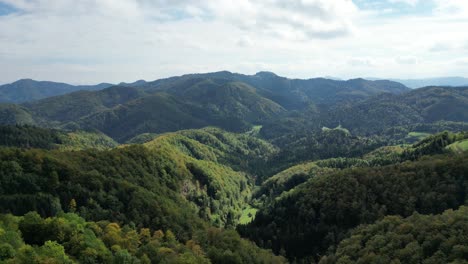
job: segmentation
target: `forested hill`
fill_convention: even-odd
[[[42,264],[47,258],[56,259],[76,260],[82,263],[117,263],[120,258],[151,261],[151,263],[214,263],[285,263],[284,258],[275,256],[268,251],[260,249],[251,242],[240,238],[232,228],[236,226],[250,199],[253,188],[255,165],[275,153],[276,149],[266,142],[249,136],[227,133],[216,128],[184,131],[162,135],[143,145],[131,145],[109,150],[97,150],[92,148],[82,151],[70,151],[66,149],[52,149],[0,148],[0,212],[26,216],[22,218],[15,218],[9,215],[0,215],[0,244],[2,260],[9,259],[15,263],[28,263],[32,258]],[[26,128],[5,128],[5,131],[20,131],[36,142],[60,140],[60,131],[37,130]],[[62,212],[76,213],[91,222],[86,223],[75,215]],[[44,136],[33,138],[39,132]],[[12,140],[6,145],[15,145]],[[231,229],[225,232],[220,227]],[[43,219],[39,216],[53,218]]]
[[[80,90],[100,90],[112,86],[112,84],[104,83],[96,85],[76,85],[46,81],[37,81],[29,79],[22,79],[10,84],[0,85],[0,102],[5,103],[5,102],[12,103],[19,103],[41,99],[73,92]]]
[[[254,221],[245,227],[240,228],[242,234],[256,241],[260,245],[273,248],[275,252],[286,252],[289,259],[300,259],[310,261],[317,261],[328,252],[334,252],[338,243],[348,236],[348,232],[361,224],[369,224],[382,218],[386,215],[399,215],[406,217],[416,212],[423,214],[438,214],[447,209],[455,209],[467,203],[466,190],[468,183],[468,157],[464,156],[438,156],[418,161],[380,167],[346,169],[342,171],[327,173],[313,177],[293,190],[281,196],[269,205],[258,212]],[[431,248],[430,255],[435,253],[436,249]],[[379,247],[385,247],[382,243]]]
[[[286,147],[297,144],[312,145],[305,142],[316,141],[317,138],[324,137],[323,133],[337,127],[341,127],[347,130],[353,136],[371,137],[376,135],[383,137],[385,141],[405,138],[410,132],[417,131],[429,133],[434,133],[446,130],[455,131],[467,130],[468,114],[468,87],[426,87],[398,95],[386,94],[371,97],[365,100],[347,104],[341,104],[325,109],[310,109],[298,112],[293,112],[276,120],[264,124],[260,132],[263,137],[268,139],[278,145]]]
[[[20,105],[0,105],[2,113],[1,124],[27,124],[60,129],[97,129],[118,141],[123,142],[143,133],[158,133],[210,126],[216,126],[232,131],[245,131],[254,125],[266,124],[288,115],[292,110],[305,111],[312,109],[328,108],[341,104],[360,101],[382,93],[399,94],[410,90],[401,84],[388,81],[369,81],[362,79],[339,81],[320,78],[303,80],[280,77],[272,73],[262,72],[255,75],[244,75],[227,72],[216,72],[218,73],[194,74],[148,82],[143,81],[130,84],[123,84],[96,91],[80,91],[24,103]]]
[[[149,82],[124,83],[94,91],[84,90],[17,104],[0,104],[0,263],[169,263],[259,263],[462,263],[467,257],[468,224],[466,217],[468,178],[468,87],[428,87],[412,90],[398,83],[386,81],[311,79],[307,80],[287,79],[266,71],[251,75],[218,72],[203,74],[192,74]]]
[[[256,88],[261,95],[279,104],[287,109],[301,109],[312,104],[332,104],[360,100],[370,96],[386,92],[398,94],[408,91],[410,89],[399,83],[390,81],[372,81],[361,79],[354,79],[346,81],[341,81],[322,78],[302,79],[291,79],[279,76],[270,72],[260,72],[254,75],[245,75],[224,71],[220,72],[200,74],[191,74],[159,80],[142,84],[141,87],[148,90],[171,90],[173,86],[187,86],[186,83],[195,80],[199,80],[212,79],[238,82],[242,82]]]
[[[417,123],[430,123],[442,120],[468,122],[468,87],[425,87],[400,95],[390,95],[374,97],[362,102],[353,105],[340,107],[330,113],[329,121],[335,122],[339,119],[343,126],[357,133],[381,132],[391,127],[398,126],[402,126]]]
[[[407,218],[403,218],[399,216],[389,216],[369,226],[364,226],[353,231],[350,237],[340,242],[337,248],[336,253],[322,258],[319,263],[323,264],[332,263],[358,263],[362,262],[371,263],[390,263],[394,262],[407,263],[462,263],[466,261],[467,257],[465,249],[468,242],[464,232],[459,232],[465,228],[468,221],[468,207],[463,206],[456,210],[450,209],[441,214],[435,215],[423,215],[416,213]]]
[[[5,137],[2,144],[10,147],[0,147],[0,212],[22,216],[0,215],[0,246],[4,251],[3,259],[28,263],[31,259],[40,262],[62,259],[60,263],[88,263],[86,258],[101,263],[113,263],[122,259],[151,263],[165,261],[171,263],[240,263],[284,263],[286,259],[273,255],[268,249],[299,263],[345,259],[349,253],[350,240],[374,238],[349,237],[350,232],[367,232],[355,228],[362,224],[375,224],[379,229],[388,220],[387,215],[411,216],[415,211],[424,214],[434,214],[466,204],[467,168],[466,143],[468,137],[466,133],[453,134],[446,132],[428,137],[410,146],[389,146],[376,149],[358,158],[333,158],[295,166],[265,181],[260,188],[256,188],[257,174],[281,151],[269,143],[254,136],[254,132],[241,134],[229,133],[217,128],[188,130],[149,136],[144,144],[126,145],[109,150],[97,150],[91,145],[78,152],[57,147],[65,134],[61,131],[18,126],[1,128]],[[447,252],[445,247],[431,247],[415,257],[422,260],[429,258],[444,260],[461,258],[460,252]],[[452,216],[457,225],[440,227],[442,232],[454,234],[440,239],[454,241],[452,246],[458,248],[463,244],[463,235],[455,235],[465,224],[458,213]],[[243,236],[256,242],[258,246],[247,240],[239,237],[234,228],[238,229]],[[367,257],[364,252],[348,256],[355,259]],[[376,246],[382,258],[387,254],[381,246]],[[415,232],[430,232],[415,226]],[[413,216],[406,221],[416,221],[417,216]],[[50,146],[41,142],[57,142]],[[438,250],[443,251],[445,255],[435,254]],[[373,229],[368,232],[386,232]],[[391,237],[390,233],[387,239],[404,239]]]

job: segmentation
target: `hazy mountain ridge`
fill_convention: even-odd
[[[462,77],[438,77],[434,78],[430,78],[410,79],[399,79],[391,78],[387,79],[377,78],[366,78],[372,80],[389,80],[401,83],[406,86],[413,89],[425,87],[430,86],[450,86],[454,87],[459,86],[468,86],[468,78]]]
[[[151,90],[163,90],[175,84],[180,84],[190,80],[211,78],[210,79],[235,81],[245,83],[257,89],[257,93],[277,103],[287,109],[300,109],[306,107],[310,104],[334,104],[339,102],[361,100],[369,96],[375,95],[383,92],[396,93],[400,93],[410,90],[402,84],[390,81],[370,81],[362,79],[353,79],[346,81],[326,79],[324,78],[302,79],[291,79],[279,76],[271,72],[259,72],[254,75],[247,75],[225,71],[211,73],[191,74],[149,82],[142,86],[146,89]]]
[[[345,127],[355,129],[368,130],[372,128],[378,128],[383,129],[393,126],[415,123],[429,123],[441,120],[468,122],[468,91],[468,87],[428,87],[411,91],[402,95],[387,95],[374,97],[362,102],[350,106],[346,106],[333,113],[334,117],[332,119],[341,121]]]
[[[95,85],[72,85],[64,83],[47,81],[37,81],[30,79],[22,79],[10,84],[0,85],[0,102],[19,103],[36,100],[69,93],[76,91],[83,90],[94,91],[104,89],[113,85],[108,83],[103,83]]]
[[[400,84],[387,81],[367,81],[363,79],[340,81],[321,79],[300,80],[283,78],[268,72],[260,72],[254,75],[243,75],[224,71],[204,74],[192,74],[157,80],[152,82],[140,81],[130,84],[109,87],[98,91],[80,91],[24,103],[21,108],[7,107],[8,117],[4,124],[14,124],[16,116],[19,122],[30,124],[38,124],[42,126],[72,129],[97,129],[122,142],[142,133],[159,133],[213,125],[232,131],[243,131],[254,125],[260,124],[277,119],[293,109],[298,110],[316,105],[333,105],[345,102],[361,101],[371,96],[387,92],[398,94],[410,90]]]
[[[226,71],[219,72],[192,74],[159,79],[154,81],[139,80],[131,83],[120,82],[117,86],[136,87],[144,87],[151,89],[158,88],[182,79],[205,78],[211,78],[226,79],[234,81],[241,81],[260,88],[266,88],[261,83],[269,79],[278,82],[283,82],[282,86],[296,87],[313,86],[313,82],[321,82],[321,86],[327,83],[326,80],[341,82],[351,85],[362,78],[344,80],[339,78],[327,77],[322,77],[307,79],[291,79],[279,76],[270,72],[259,72],[254,75],[248,75],[233,73]],[[30,79],[22,79],[9,84],[0,85],[0,102],[19,103],[32,101],[82,90],[94,91],[104,89],[114,85],[106,82],[95,85],[73,85],[59,82],[43,81],[38,81]],[[415,79],[377,78],[365,78],[365,80],[379,82],[396,82],[413,89],[430,86],[468,86],[468,78],[460,77],[444,77]],[[396,84],[392,86],[396,89]],[[329,83],[327,85],[334,86]],[[265,90],[270,90],[270,87]]]

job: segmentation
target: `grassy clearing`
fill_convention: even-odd
[[[456,142],[446,147],[449,149],[457,153],[461,153],[467,151],[468,151],[468,139],[465,140]]]
[[[242,214],[239,220],[239,224],[247,224],[251,222],[255,217],[256,213],[257,213],[258,209],[249,206],[246,208],[243,209]]]
[[[253,126],[251,130],[247,132],[245,132],[246,135],[256,137],[259,135],[261,128],[262,130],[262,125],[256,125],[254,126]]]
[[[346,133],[346,134],[350,134],[349,130],[345,128],[340,125],[335,128],[322,127],[322,132],[326,132],[334,130],[340,130]]]
[[[407,136],[406,135],[406,140],[408,141],[415,142],[419,141],[431,135],[430,133],[421,132],[417,132],[413,131],[414,132],[409,132]]]

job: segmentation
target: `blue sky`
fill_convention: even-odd
[[[401,78],[416,78],[446,76],[468,76],[468,0],[288,0],[99,0],[0,0],[0,84],[23,78],[81,83],[133,81],[139,79],[149,80],[186,73],[225,70],[250,74],[264,70],[272,71],[288,77],[307,78],[321,76],[334,76],[344,78],[364,77]]]
[[[12,5],[5,3],[0,2],[0,16],[3,16],[17,12],[17,11]]]

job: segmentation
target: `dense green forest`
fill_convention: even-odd
[[[387,215],[400,215],[406,217],[416,211],[422,214],[429,214],[440,213],[449,208],[455,208],[465,204],[467,200],[468,176],[468,156],[464,155],[460,156],[447,154],[440,156],[426,157],[414,162],[406,162],[380,167],[372,167],[352,168],[313,177],[293,190],[281,196],[266,207],[257,212],[255,220],[246,226],[239,227],[242,234],[251,238],[261,245],[273,248],[275,252],[285,251],[289,259],[315,260],[329,251],[333,251],[339,242],[346,237],[348,232],[353,228],[361,224],[369,224]]]
[[[208,226],[234,227],[251,196],[253,180],[249,171],[254,171],[256,164],[276,151],[274,147],[263,141],[243,135],[227,133],[215,128],[208,128],[203,130],[185,131],[162,135],[144,145],[131,145],[111,150],[97,150],[93,148],[81,151],[69,151],[62,149],[50,149],[0,148],[1,163],[0,168],[0,211],[22,216],[32,210],[44,217],[51,217],[66,212],[75,212],[86,219],[94,221],[110,221],[140,229],[149,228],[151,233],[158,229],[169,230],[173,236],[184,243],[196,237],[206,251],[198,258],[185,252],[191,252],[182,245],[173,246],[166,250],[163,241],[155,242],[158,246],[152,250],[157,252],[160,246],[176,264],[178,257],[190,259],[186,263],[197,263],[205,258],[214,263],[225,263],[229,258],[235,263],[257,263],[284,262],[280,259],[242,239],[233,231],[225,231],[214,229]],[[113,252],[111,245],[107,245],[109,255],[98,257],[110,262],[124,251]],[[49,132],[53,135],[60,132],[27,127],[12,127],[25,132]],[[46,254],[46,248],[30,249],[39,257]],[[72,259],[81,256],[80,252],[71,253],[65,252]],[[130,251],[129,258],[134,258],[137,250]],[[247,172],[234,171],[228,164]],[[41,246],[46,240],[32,244]],[[37,143],[48,137],[38,137]],[[61,241],[66,249],[69,242]],[[151,256],[158,260],[164,256]],[[60,248],[56,244],[45,245]],[[25,237],[26,247],[30,244]]]
[[[67,150],[79,150],[92,148],[101,150],[104,149],[109,149],[118,146],[118,143],[104,134],[97,131],[93,132],[89,131],[70,131],[66,132],[54,129],[48,129],[27,125],[12,125],[8,126],[0,126],[0,146],[26,148],[58,149]]]
[[[0,215],[0,262],[5,263],[18,263],[22,264],[43,263],[176,263],[285,263],[285,259],[271,255],[268,251],[260,249],[250,242],[243,239],[235,232],[212,228],[197,231],[192,238],[183,242],[177,239],[172,230],[153,230],[146,228],[137,228],[133,225],[121,225],[108,221],[88,222],[74,213],[59,213],[56,217],[43,218],[35,212],[30,212],[21,217],[5,214]],[[70,209],[74,209],[72,204]]]
[[[203,74],[192,74],[153,81],[82,87],[24,81],[16,83],[18,93],[7,91],[9,101],[22,104],[0,104],[0,263],[326,263],[462,263],[467,259],[468,143],[468,87],[429,87],[412,90],[396,82],[358,79],[341,81],[318,78],[309,80],[289,79],[268,72],[246,75],[224,72]],[[22,91],[26,89],[39,89],[28,97]]]
[[[466,229],[468,225],[468,207],[462,206],[457,210],[450,209],[439,215],[423,215],[416,213],[405,219],[400,216],[389,216],[371,225],[359,227],[352,232],[349,238],[345,239],[339,243],[335,254],[323,257],[319,263],[323,264],[330,263],[428,263],[464,263],[468,258],[468,239],[465,232],[459,232]]]
[[[163,135],[143,145],[132,145],[107,151],[92,149],[81,151],[74,151],[6,148],[0,150],[2,160],[1,211],[22,214],[32,210],[37,211],[46,217],[67,208],[73,198],[78,205],[77,210],[88,219],[120,221],[127,223],[131,221],[138,226],[149,224],[170,227],[183,237],[197,225],[197,219],[202,218],[218,226],[235,225],[246,202],[250,199],[253,181],[250,171],[254,172],[255,166],[276,150],[271,145],[258,139],[224,132],[213,127],[197,131],[185,131]],[[183,221],[188,216],[194,219],[190,224]]]

